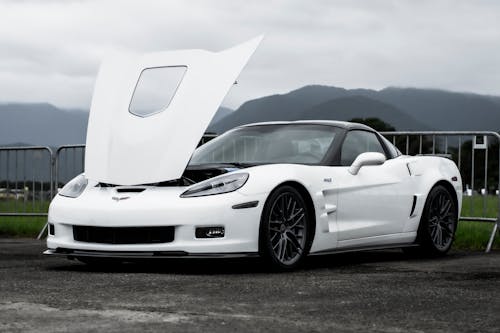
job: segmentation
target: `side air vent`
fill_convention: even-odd
[[[412,209],[411,207],[410,217],[413,216],[414,212],[416,207],[417,197],[415,194],[413,197]]]

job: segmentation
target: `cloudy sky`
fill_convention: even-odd
[[[358,87],[380,89],[387,86],[428,87],[485,94],[500,95],[500,0],[430,0],[426,1],[394,0],[339,1],[335,0],[269,0],[265,1],[249,0],[77,1],[28,1],[0,0],[0,102],[49,102],[64,108],[88,108],[100,60],[109,53],[126,51],[143,52],[185,48],[200,48],[218,51],[265,32],[265,39],[225,100],[224,105],[235,108],[246,100],[269,94],[286,92],[307,84],[321,84],[352,88]]]

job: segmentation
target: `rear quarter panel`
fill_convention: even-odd
[[[458,204],[458,216],[460,216],[462,203],[462,195],[463,191],[461,175],[455,163],[451,160],[446,158],[434,156],[414,156],[410,157],[401,157],[406,160],[406,162],[410,173],[414,181],[416,191],[420,194],[422,199],[418,208],[421,215],[425,202],[430,191],[438,182],[443,181],[452,186],[455,192]]]

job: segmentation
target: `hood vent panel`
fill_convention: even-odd
[[[115,190],[119,193],[138,193],[143,192],[146,188],[131,187],[129,188],[118,188]]]

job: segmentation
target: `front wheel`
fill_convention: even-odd
[[[458,220],[456,202],[449,190],[439,184],[433,188],[428,195],[421,219],[418,231],[417,240],[419,244],[419,252],[428,255],[437,256],[446,254],[451,248],[454,238]]]
[[[311,245],[312,228],[311,219],[312,215],[309,211],[306,203],[303,197],[294,187],[288,186],[281,186],[272,192],[265,204],[261,218],[259,244],[259,251],[261,256],[274,268],[285,270],[290,270],[299,266],[307,255]]]

